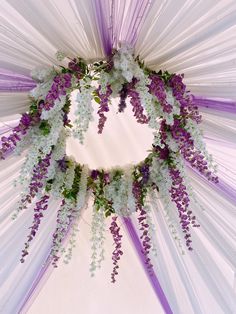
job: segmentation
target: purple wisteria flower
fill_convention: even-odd
[[[81,78],[83,74],[82,75],[82,70],[76,59],[74,59],[70,61],[68,65],[68,68],[73,71],[76,75],[79,80]]]
[[[169,157],[170,151],[167,145],[166,144],[163,148],[157,145],[158,146],[153,146],[153,150],[158,153],[159,158],[162,160],[167,160]]]
[[[33,123],[35,119],[33,121],[33,117],[30,114],[26,113],[22,114],[22,115],[18,125],[14,128],[13,128],[12,132],[8,137],[4,136],[1,138],[2,146],[0,149],[0,159],[5,159],[6,154],[12,151],[13,151],[17,144],[27,133],[27,132]]]
[[[120,100],[119,104],[118,105],[118,112],[124,112],[124,110],[126,107],[126,100],[128,95],[128,91],[127,84],[124,84],[122,87],[121,91],[119,92]]]
[[[172,136],[180,146],[180,151],[185,160],[189,162],[192,167],[195,168],[209,180],[215,183],[218,183],[218,177],[213,174],[210,170],[204,156],[201,152],[196,150],[194,145],[194,141],[192,138],[190,133],[183,128],[181,120],[177,119],[174,119],[174,123],[170,128],[170,129]]]
[[[190,118],[198,123],[200,123],[202,119],[201,115],[199,113],[198,108],[193,102],[193,96],[186,93],[186,86],[183,82],[184,75],[179,75],[175,74],[173,75],[172,75],[168,83],[172,90],[172,93],[175,98],[180,104],[181,115],[182,117],[186,116]]]
[[[101,93],[101,86],[99,86],[97,90],[96,89],[97,94],[100,99],[100,104],[98,112],[97,112],[99,116],[98,132],[100,135],[103,131],[104,126],[107,119],[107,118],[104,113],[109,111],[109,105],[108,107],[109,102],[109,98],[112,93],[112,90],[110,85],[107,85],[105,94]]]
[[[147,87],[149,87],[149,92],[155,96],[156,96],[157,99],[162,107],[164,112],[169,113],[171,113],[173,108],[172,105],[167,102],[166,97],[166,90],[164,81],[157,75],[150,75],[149,78],[151,80],[151,84]]]
[[[65,155],[62,159],[58,160],[57,159],[58,166],[62,172],[66,172],[66,171],[68,167],[66,158]]]
[[[47,178],[48,170],[49,165],[50,167],[51,156],[51,152],[44,157],[46,158],[41,159],[38,163],[34,168],[33,171],[33,177],[32,175],[31,181],[29,185],[29,193],[21,199],[19,209],[21,210],[27,208],[27,204],[31,203],[34,198],[43,188]]]
[[[152,248],[151,239],[149,236],[149,225],[147,222],[147,213],[143,206],[139,213],[138,221],[139,223],[141,234],[140,238],[142,242],[142,253],[145,257],[145,264],[147,265],[147,269],[150,275],[154,274],[153,273],[153,266],[151,262],[151,258],[149,257],[151,246]]]
[[[67,94],[67,90],[71,87],[72,74],[70,73],[61,73],[63,74],[59,74],[54,77],[53,83],[47,95],[46,94],[45,102],[42,103],[41,106],[44,110],[48,110],[48,111],[54,106],[54,102],[58,99],[60,99],[60,96],[65,95]]]
[[[186,186],[185,186],[179,170],[172,168],[169,169],[170,176],[172,180],[172,185],[170,191],[172,201],[175,203],[179,213],[180,222],[182,229],[183,232],[185,233],[186,245],[189,250],[192,250],[190,228],[189,229],[190,224],[194,227],[199,227],[199,226],[196,222],[196,217],[192,215],[192,211],[188,210],[190,204],[190,200],[187,191]]]
[[[139,168],[142,175],[141,185],[142,183],[142,185],[146,185],[148,182],[150,176],[150,172],[149,165],[145,163],[144,163],[139,167],[141,168]]]
[[[151,239],[148,235],[149,229],[149,225],[147,222],[147,213],[142,204],[142,184],[144,184],[145,180],[149,181],[148,180],[147,177],[149,177],[149,168],[148,170],[144,168],[144,171],[146,179],[142,180],[140,181],[133,181],[132,191],[135,198],[136,208],[136,210],[139,214],[138,220],[140,227],[141,235],[140,240],[141,238],[142,248],[142,253],[145,257],[145,263],[150,274],[150,276],[153,272],[153,266],[150,259],[149,255],[151,247]]]
[[[120,228],[117,223],[117,216],[113,216],[110,228],[109,228],[114,240],[115,248],[112,254],[113,266],[114,264],[113,270],[111,276],[112,283],[115,283],[116,279],[114,278],[118,275],[118,271],[119,265],[118,265],[121,255],[123,255],[122,246],[122,241],[121,243],[122,236],[120,233]]]
[[[29,254],[28,251],[28,249],[30,245],[30,243],[33,239],[35,237],[40,225],[41,221],[41,220],[43,217],[43,213],[46,209],[47,211],[48,205],[49,195],[45,195],[41,197],[41,198],[37,203],[36,201],[36,205],[34,209],[34,217],[32,226],[30,228],[31,230],[29,236],[28,234],[28,239],[23,250],[22,251],[21,263],[23,263],[25,261],[25,257]]]
[[[96,180],[99,176],[100,173],[99,170],[92,170],[91,173],[91,178],[94,180]]]
[[[133,107],[132,110],[136,119],[138,123],[143,124],[147,124],[149,120],[149,119],[144,113],[144,109],[141,103],[140,99],[139,94],[135,89],[135,84],[137,83],[137,79],[133,79],[133,80],[128,86],[128,96],[130,99],[130,103]]]

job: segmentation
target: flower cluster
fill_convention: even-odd
[[[89,79],[85,81],[84,80],[80,80],[80,89],[78,92],[76,99],[77,107],[75,113],[76,118],[72,125],[76,126],[73,129],[73,135],[79,139],[81,143],[83,143],[84,137],[84,135],[88,129],[89,125],[89,122],[93,120],[93,109],[91,101],[92,101],[92,94],[94,90],[94,88],[91,84],[91,80]]]
[[[43,213],[47,209],[49,196],[62,200],[57,215],[57,224],[52,241],[51,256],[55,267],[63,249],[63,242],[66,236],[70,234],[70,228],[74,230],[71,234],[75,236],[76,223],[89,198],[93,196],[92,250],[91,273],[93,274],[104,258],[104,218],[112,215],[111,232],[115,246],[112,257],[113,262],[112,283],[118,273],[118,263],[122,254],[121,245],[122,236],[117,221],[117,216],[127,216],[137,212],[140,237],[148,270],[152,274],[153,268],[149,251],[154,250],[153,237],[153,229],[148,202],[156,192],[160,198],[172,232],[175,228],[175,217],[179,215],[180,225],[188,249],[192,251],[191,228],[199,226],[191,207],[191,200],[195,197],[185,170],[186,163],[197,170],[210,181],[217,183],[218,179],[216,175],[212,157],[208,154],[198,125],[201,121],[201,117],[183,81],[183,75],[159,71],[158,73],[145,67],[144,63],[134,56],[131,48],[124,45],[106,60],[88,64],[80,58],[71,59],[67,68],[60,67],[47,70],[35,71],[34,76],[38,83],[36,87],[31,93],[31,104],[28,113],[23,114],[18,124],[9,136],[1,138],[0,158],[4,158],[13,150],[20,154],[25,147],[29,149],[18,180],[25,188],[19,206],[20,210],[25,208],[36,199],[33,224],[22,254],[22,263],[28,252],[29,246],[39,228]],[[113,97],[119,97],[118,112],[122,113],[128,105],[132,106],[134,116],[139,124],[148,124],[154,132],[154,143],[147,157],[138,164],[122,168],[106,169],[91,169],[76,162],[73,158],[66,155],[66,140],[71,134],[83,141],[94,111],[99,115],[98,133],[102,133],[107,118],[105,113],[109,111]],[[68,117],[71,107],[71,94],[72,90],[77,90],[75,120],[71,123]],[[76,242],[73,238],[67,255],[66,259],[70,259],[72,248]],[[59,53],[57,57],[61,60],[65,56]],[[175,233],[174,238],[180,239]]]

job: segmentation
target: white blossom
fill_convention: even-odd
[[[41,115],[41,119],[44,120],[54,119],[54,117],[57,113],[61,111],[61,109],[65,106],[66,100],[66,95],[65,97],[64,95],[59,97],[61,98],[54,101],[54,106],[49,110],[47,110],[43,109]]]
[[[104,213],[101,207],[98,211],[94,205],[93,210],[93,212],[91,230],[92,235],[90,240],[92,243],[91,249],[92,251],[90,267],[90,270],[91,276],[94,276],[97,268],[100,268],[101,263],[104,259],[104,245],[105,235],[104,237],[105,229],[105,221],[104,223],[105,218]]]
[[[75,173],[75,169],[76,163],[74,158],[72,157],[70,157],[68,162],[68,166],[66,170],[65,179],[65,183],[64,185],[66,189],[70,190],[72,187],[74,181]]]
[[[84,165],[81,172],[80,182],[79,187],[79,191],[77,195],[77,200],[76,209],[79,211],[83,208],[86,200],[87,190],[87,182],[89,171],[89,169],[87,165]]]
[[[54,77],[58,74],[57,73],[54,68],[35,68],[31,73],[31,77],[38,82],[37,86],[29,92],[29,95],[34,98],[37,99],[42,98],[40,97],[45,98],[51,87],[53,82]]]
[[[149,117],[149,121],[148,123],[151,129],[159,129],[159,123],[158,118],[160,117],[158,109],[155,105],[154,103],[153,96],[149,93],[149,89],[148,86],[151,82],[151,81],[146,74],[144,78],[144,79],[139,81],[136,85],[135,88],[138,93],[139,93],[139,97],[142,105],[146,112],[148,117]]]
[[[121,216],[125,216],[129,215],[127,207],[128,197],[128,183],[125,176],[123,174],[121,177],[115,178],[111,178],[111,182],[104,188],[105,196],[105,197],[113,202],[113,209],[115,210],[116,214]]]
[[[27,189],[32,177],[34,168],[38,163],[40,158],[45,158],[47,154],[51,153],[52,146],[56,146],[60,133],[63,127],[62,113],[58,112],[53,118],[49,120],[50,125],[51,127],[49,135],[43,135],[41,131],[37,125],[31,129],[31,144],[27,155],[24,163],[21,170],[19,177],[17,181],[21,184]]]
[[[66,55],[63,51],[59,50],[58,50],[55,55],[56,59],[59,61],[63,61],[65,59]]]
[[[37,81],[41,82],[45,82],[53,78],[54,77],[56,72],[55,72],[54,68],[35,68],[35,69],[31,71],[31,77]]]
[[[127,207],[130,213],[132,213],[136,211],[136,203],[135,198],[133,194],[133,179],[132,175],[133,167],[128,167],[126,171],[125,170],[125,174],[127,185]]]
[[[76,101],[77,105],[75,113],[76,118],[73,123],[74,125],[73,131],[73,135],[79,139],[82,144],[84,139],[84,134],[88,129],[90,121],[93,121],[93,110],[94,110],[92,106],[92,92],[94,91],[95,87],[91,85],[91,80],[88,79],[86,82],[82,80],[80,80],[80,92],[79,90],[77,94]]]
[[[54,238],[53,244],[50,255],[58,255],[58,252],[60,252],[62,248],[63,242],[64,239],[71,223],[71,219],[70,218],[74,205],[72,201],[68,199],[63,200],[65,201],[64,205],[61,205],[59,211],[58,209],[57,220],[56,231],[55,231],[57,236],[55,237]]]
[[[51,194],[56,198],[61,198],[63,197],[62,192],[64,187],[65,177],[65,172],[62,172],[58,166],[54,169],[56,169],[56,175],[52,184],[51,190]]]

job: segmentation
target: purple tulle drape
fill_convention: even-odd
[[[54,269],[54,267],[52,264],[52,258],[50,254],[51,250],[52,249],[50,249],[48,254],[42,267],[39,271],[28,292],[21,304],[20,306],[19,313],[27,313],[29,308],[32,304],[43,286],[44,282],[45,283],[52,273]],[[67,245],[69,239],[69,235],[71,234],[73,224],[71,223],[68,227],[67,231],[62,244],[66,246],[66,243]]]
[[[127,42],[133,47],[137,39],[137,35],[140,28],[145,18],[146,14],[151,7],[153,2],[152,0],[132,0],[129,4],[125,1],[120,1],[119,3],[113,0],[94,0],[94,6],[95,16],[103,48],[106,55],[111,54],[113,48],[117,48],[120,41],[121,42]],[[127,9],[127,5],[129,14],[124,21],[125,6]]]
[[[36,83],[29,77],[19,74],[8,71],[9,70],[0,69],[0,92],[25,92],[29,91],[35,87]]]
[[[236,205],[236,189],[235,189],[227,183],[219,176],[219,182],[216,184],[209,181],[198,171],[189,166],[187,167],[200,177],[199,178],[206,182],[210,185],[212,189],[223,194],[226,199],[234,205]]]
[[[202,97],[194,97],[193,102],[200,108],[198,109],[204,108],[231,113],[232,113],[236,114],[236,102],[234,101],[229,101],[222,99],[209,99]]]
[[[144,254],[142,253],[143,249],[142,245],[140,241],[135,227],[132,222],[130,218],[123,218],[124,223],[131,239],[137,253],[140,261],[153,288],[155,293],[157,296],[166,314],[171,314],[173,313],[171,309],[167,299],[162,289],[158,279],[155,273],[155,272],[151,275],[150,275],[146,266],[146,262]]]

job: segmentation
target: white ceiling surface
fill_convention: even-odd
[[[156,0],[140,32],[135,50],[153,68],[186,73],[186,82],[192,91],[200,95],[236,99],[236,26],[236,1],[160,1]],[[236,207],[220,192],[213,189],[196,175],[190,172],[197,197],[204,210],[194,207],[202,227],[193,234],[195,249],[194,253],[182,256],[170,236],[160,203],[153,211],[157,237],[158,255],[155,266],[162,286],[175,313],[232,314],[235,310],[235,268],[236,264],[235,223]],[[73,314],[78,313],[95,314],[99,313],[150,314],[162,313],[159,303],[141,267],[128,236],[123,236],[125,253],[121,261],[120,275],[116,285],[109,284],[109,277],[112,265],[110,260],[112,241],[108,233],[106,244],[107,250],[105,263],[95,278],[89,278],[90,246],[89,237],[90,212],[88,208],[81,220],[77,246],[71,263],[54,271],[28,312],[32,314],[46,313]],[[54,54],[59,48],[65,51],[71,56],[79,55],[90,59],[104,56],[92,11],[91,1],[65,1],[1,0],[0,5],[0,66],[21,73],[29,73],[35,66],[52,64],[55,60]],[[19,306],[47,255],[50,247],[50,235],[55,224],[55,212],[57,205],[54,201],[44,220],[37,238],[32,243],[31,254],[23,266],[19,262],[20,253],[32,219],[32,210],[25,211],[16,222],[11,222],[10,217],[19,196],[20,190],[12,187],[12,182],[20,168],[21,158],[12,157],[0,163],[1,178],[0,245],[1,270],[0,275],[0,314],[17,313]],[[102,166],[107,167],[142,160],[151,144],[152,137],[149,129],[142,125],[137,125],[129,110],[123,115],[117,115],[113,108],[102,135],[96,135],[96,120],[88,132],[84,148],[72,139],[68,144],[68,152],[74,155],[78,161],[84,162],[93,167]],[[208,110],[204,115],[203,128],[209,150],[214,154],[215,159],[219,165],[219,175],[236,190],[236,165],[235,161],[236,135],[235,116]],[[15,114],[23,112],[27,109],[27,95],[0,93],[0,121],[15,120]]]

